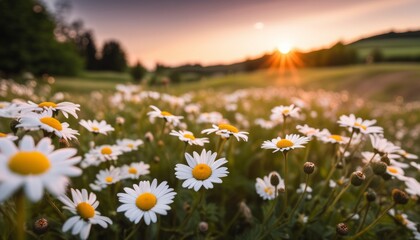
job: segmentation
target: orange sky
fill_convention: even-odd
[[[297,0],[293,1],[279,0],[224,0],[205,1],[195,0],[161,0],[157,1],[137,0],[70,0],[72,7],[70,19],[82,19],[86,27],[93,29],[97,40],[97,45],[101,45],[105,39],[118,39],[126,50],[130,64],[138,60],[150,68],[158,62],[170,65],[178,65],[188,63],[197,63],[208,64],[233,62],[248,57],[258,56],[264,52],[271,51],[281,44],[287,43],[303,51],[328,46],[340,40],[348,42],[361,37],[389,31],[393,29],[399,31],[420,29],[420,0],[355,0],[351,1],[331,0]]]

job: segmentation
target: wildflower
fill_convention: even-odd
[[[331,143],[336,144],[334,143],[343,144],[347,144],[349,140],[349,138],[344,136],[333,134],[332,134],[326,129],[324,129],[315,135],[319,140],[325,143]]]
[[[372,125],[376,123],[376,120],[364,120],[361,118],[356,118],[354,114],[350,114],[349,116],[344,115],[340,116],[340,118],[337,122],[343,127],[347,127],[351,129],[353,131],[359,132],[365,134],[381,134],[383,133],[383,129],[384,128]]]
[[[118,147],[124,152],[130,152],[138,149],[139,146],[143,145],[143,141],[139,139],[138,140],[134,140],[125,138],[126,139],[117,140],[116,142]]]
[[[0,132],[0,139],[7,139],[13,141],[17,140],[19,138],[11,133],[6,133]]]
[[[37,234],[43,234],[48,231],[49,226],[48,221],[48,220],[44,218],[40,218],[36,220],[33,225],[33,231]]]
[[[121,173],[120,171],[121,177],[121,179],[128,179],[126,178],[136,179],[143,175],[149,174],[150,172],[149,170],[150,166],[149,164],[145,164],[143,161],[139,162],[132,163],[129,165],[123,165],[121,168]]]
[[[240,131],[235,127],[229,124],[225,124],[223,123],[221,124],[215,125],[213,124],[212,126],[213,128],[203,130],[201,133],[205,133],[207,134],[214,133],[226,139],[228,139],[233,135],[239,142],[241,138],[243,141],[248,141],[248,136],[246,136],[250,133],[246,132]]]
[[[397,151],[397,155],[398,154],[405,158],[406,159],[418,159],[418,156],[407,152],[405,150],[401,149],[402,150]]]
[[[256,179],[256,183],[255,186],[257,194],[265,200],[271,200],[278,196],[278,192],[280,191],[284,191],[285,187],[284,182],[281,178],[279,174],[275,172],[271,172],[268,176],[264,176],[263,179],[259,178]],[[277,185],[273,185],[270,180],[272,176],[276,176],[279,180],[278,184]],[[277,188],[277,192],[276,191]]]
[[[121,179],[120,174],[120,168],[116,168],[112,166],[108,169],[98,171],[100,172],[96,175],[96,179],[93,184],[90,184],[90,186],[93,190],[98,191],[99,191],[105,188],[109,185],[113,184],[117,182]]]
[[[176,193],[168,186],[166,180],[158,185],[157,181],[155,178],[150,185],[150,181],[140,181],[138,185],[134,183],[133,188],[124,188],[125,193],[119,193],[117,194],[122,205],[118,207],[117,212],[125,212],[124,214],[128,219],[136,224],[138,224],[143,217],[146,224],[155,223],[157,222],[157,214],[166,215],[168,210],[170,210],[169,204],[171,204]]]
[[[310,127],[306,124],[304,125],[297,125],[296,128],[298,131],[310,139],[315,136],[320,132],[320,130],[315,128]]]
[[[178,131],[172,130],[170,134],[170,135],[175,136],[176,136],[182,141],[189,144],[190,145],[196,145],[203,146],[205,142],[206,143],[210,143],[209,142],[208,138],[196,138],[192,132],[188,131],[184,131],[182,130]]]
[[[72,229],[72,234],[75,235],[79,234],[81,239],[87,239],[89,236],[91,228],[93,224],[97,224],[104,228],[108,228],[108,224],[112,224],[112,220],[109,218],[101,215],[96,209],[98,207],[99,203],[95,194],[93,193],[88,194],[87,190],[85,189],[80,190],[71,188],[72,199],[64,195],[58,198],[65,206],[62,208],[69,210],[74,216],[68,219],[63,225],[62,229],[63,233]]]
[[[272,113],[270,117],[271,120],[278,120],[282,118],[283,122],[286,117],[297,118],[299,117],[300,108],[295,106],[293,103],[292,105],[288,106],[278,106],[272,109],[271,111]]]
[[[117,160],[120,155],[122,154],[122,150],[119,146],[113,145],[102,145],[96,147],[89,152],[91,154],[99,160],[103,162],[104,161],[113,160]]]
[[[35,103],[31,101],[28,101],[28,103],[24,103],[19,106],[19,109],[24,113],[29,112],[27,111],[34,112],[41,112],[46,110],[50,110],[54,112],[61,112],[67,119],[69,114],[76,118],[77,119],[78,117],[76,113],[76,111],[80,111],[80,105],[69,102],[53,103],[55,102],[42,102],[38,104]]]
[[[224,121],[223,115],[221,113],[217,112],[204,112],[206,113],[201,113],[198,117],[196,122],[199,123],[206,123],[217,124]]]
[[[178,126],[180,124],[180,120],[184,118],[181,116],[176,116],[171,113],[166,111],[162,111],[158,108],[155,106],[151,105],[150,107],[154,110],[147,113],[148,117],[153,120],[156,118],[161,118],[170,123],[174,126]]]
[[[21,116],[19,120],[19,124],[16,125],[17,128],[21,127],[27,130],[37,130],[41,129],[47,132],[51,132],[60,138],[64,138],[66,140],[77,139],[75,135],[79,135],[78,131],[73,129],[69,128],[69,124],[65,122],[63,124],[58,120],[52,116],[52,111],[48,110],[39,114],[32,112],[27,113]]]
[[[388,141],[388,140],[380,136],[375,135],[371,135],[370,137],[372,146],[375,152],[380,154],[382,156],[386,155],[389,158],[397,158],[400,156],[396,153],[401,150],[401,148]]]
[[[207,189],[213,188],[213,183],[222,183],[221,177],[227,176],[228,172],[226,167],[220,167],[227,162],[225,158],[221,158],[215,161],[217,154],[210,151],[207,152],[203,149],[200,156],[197,152],[193,152],[193,156],[185,152],[185,157],[187,161],[188,165],[180,164],[176,164],[175,170],[175,174],[177,178],[181,180],[185,180],[182,185],[182,187],[191,189],[192,187],[196,192],[203,186]]]
[[[419,196],[420,198],[420,183],[414,178],[410,177],[406,177],[404,180],[405,186],[406,184],[406,189],[407,193],[411,194],[412,195]]]
[[[315,168],[315,164],[312,162],[305,162],[304,167],[304,169],[303,167],[305,173],[308,174],[312,174],[314,172]]]
[[[272,141],[268,140],[264,141],[261,147],[261,148],[266,149],[274,149],[273,153],[278,151],[285,152],[283,151],[288,151],[297,148],[304,148],[303,144],[305,144],[310,140],[306,137],[302,137],[296,134],[289,134],[291,135],[286,135],[286,137],[282,139],[281,137],[278,137],[271,140]]]
[[[82,120],[78,123],[81,125],[89,131],[95,134],[102,134],[107,135],[108,132],[114,131],[114,129],[111,125],[107,124],[105,120],[103,120],[99,122],[96,120]]]
[[[11,140],[5,139],[0,139],[0,202],[8,198],[22,187],[29,199],[34,202],[41,199],[44,192],[44,188],[54,195],[59,195],[64,194],[66,188],[69,181],[68,177],[72,177],[81,175],[82,171],[74,165],[80,161],[80,157],[73,157],[78,151],[72,148],[66,148],[55,151],[53,146],[50,138],[42,138],[36,146],[32,136],[24,136],[20,142],[18,148]]]

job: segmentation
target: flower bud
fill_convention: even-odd
[[[344,236],[348,234],[349,230],[348,226],[344,223],[339,223],[338,225],[337,223],[336,229],[336,233],[342,236]]]
[[[281,181],[280,178],[279,174],[275,172],[271,172],[269,175],[269,177],[271,185],[276,186],[274,187],[278,186],[278,185],[280,182]]]
[[[352,173],[351,178],[351,184],[354,186],[359,186],[363,183],[366,178],[366,177],[363,172],[359,171],[356,171]]]
[[[121,126],[122,125],[124,125],[125,121],[126,120],[122,117],[118,116],[117,118],[116,116],[116,123]]]
[[[198,226],[200,232],[204,233],[207,232],[208,228],[208,223],[203,221],[201,221]]]
[[[33,229],[35,233],[40,235],[46,233],[49,227],[47,219],[43,218],[39,218],[41,219],[38,219],[34,222]]]
[[[390,163],[391,165],[390,160],[387,155],[383,155],[380,160],[382,162],[387,163],[385,164],[390,165]]]
[[[376,192],[371,189],[369,189],[369,190],[365,192],[365,196],[367,201],[370,202],[372,202],[376,200]]]
[[[311,174],[313,173],[315,168],[315,164],[312,162],[305,162],[304,167],[304,169],[303,167],[305,173],[307,174]]]
[[[408,203],[409,199],[409,198],[408,194],[401,190],[397,189],[393,189],[392,191],[392,195],[393,199],[396,204],[401,204],[403,205]]]
[[[150,132],[146,132],[145,136],[144,136],[146,141],[151,142],[155,141],[154,140],[154,137],[152,133]]]
[[[388,173],[386,172],[380,176],[386,181],[390,180],[392,177],[393,176]]]
[[[387,164],[385,162],[381,161],[375,161],[371,163],[371,167],[374,173],[374,174],[378,175],[382,175],[386,172],[387,168]]]

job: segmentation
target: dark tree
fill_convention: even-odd
[[[99,61],[98,63],[97,54],[97,50],[95,42],[93,38],[93,33],[90,31],[86,31],[86,32],[82,34],[80,44],[78,47],[81,55],[82,55],[85,60],[86,69],[90,70],[94,70],[98,69]]]
[[[61,74],[72,75],[77,73],[82,68],[82,61],[77,55],[75,48],[71,44],[64,42],[58,42],[54,35],[55,23],[53,18],[46,10],[44,6],[37,1],[33,0],[0,0],[0,70],[7,75],[20,73],[24,71],[29,71],[37,75],[46,73],[51,74]]]
[[[127,65],[126,61],[125,54],[120,45],[117,41],[109,41],[104,44],[102,51],[102,57],[100,61],[101,69],[104,70],[116,71],[121,72],[125,70]]]
[[[131,72],[130,72],[133,79],[138,82],[141,82],[147,72],[146,68],[144,66],[143,67],[139,61],[131,68]]]

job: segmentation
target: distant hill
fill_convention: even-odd
[[[418,31],[396,32],[392,31],[391,31],[387,33],[375,35],[373,36],[360,39],[350,44],[356,44],[369,41],[375,40],[379,40],[398,39],[415,39],[419,40],[420,38],[420,30]]]

